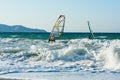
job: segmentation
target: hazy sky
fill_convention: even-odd
[[[0,0],[0,24],[17,25],[22,25],[31,28],[45,29],[47,31],[51,31],[52,28],[56,20],[60,14],[62,14],[66,16],[65,32],[88,32],[87,20],[89,20],[92,28],[93,32],[120,32],[120,0]]]

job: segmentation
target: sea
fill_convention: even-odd
[[[36,76],[38,80],[89,80],[120,80],[120,33],[94,33],[94,39],[88,39],[89,33],[71,33],[67,32],[69,33],[63,33],[63,34],[58,40],[57,38],[55,42],[48,42],[49,34],[50,33],[0,33],[0,76],[16,73],[22,74],[23,73],[35,73],[39,76]],[[48,76],[45,76],[46,72]],[[43,79],[46,77],[48,79]],[[40,76],[41,75],[39,74],[44,75],[42,76]],[[58,76],[55,78],[53,77]],[[29,79],[29,78],[30,77],[26,78]],[[38,79],[41,78],[42,77],[42,79]]]

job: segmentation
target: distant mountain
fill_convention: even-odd
[[[24,26],[20,25],[15,25],[11,26],[3,24],[0,24],[0,32],[47,32],[45,30],[39,29],[34,29],[28,28]]]

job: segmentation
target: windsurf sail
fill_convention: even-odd
[[[93,31],[91,29],[89,20],[88,22],[87,20],[89,29],[90,32],[89,39],[93,39],[94,37]]]
[[[64,30],[65,22],[65,16],[64,15],[60,15],[55,23],[55,25],[54,25],[49,37],[49,41],[55,41],[56,38],[60,38]]]

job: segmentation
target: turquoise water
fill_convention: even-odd
[[[48,39],[49,35],[49,33],[0,33],[0,38],[23,38],[36,39],[40,39],[44,40]],[[88,38],[89,34],[90,33],[64,33],[60,39],[79,39]],[[120,39],[120,33],[94,33],[95,39]]]

